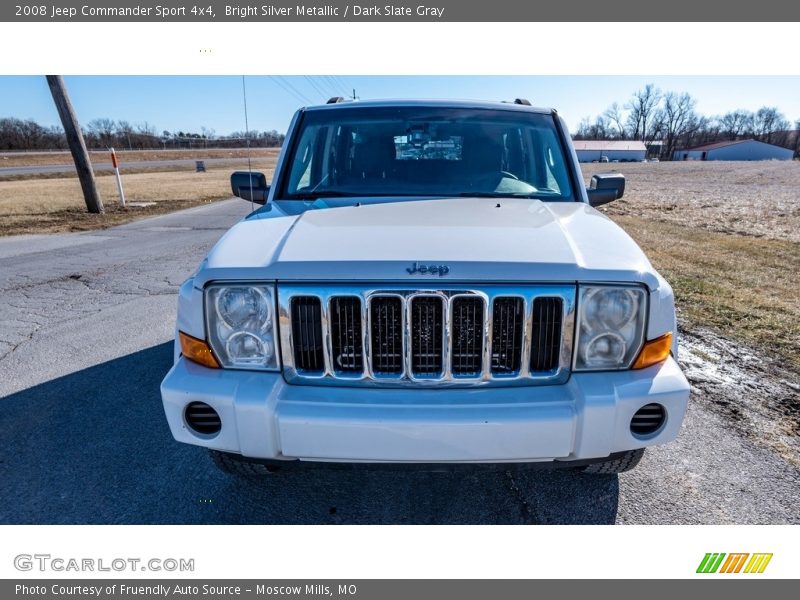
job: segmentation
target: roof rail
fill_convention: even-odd
[[[327,104],[337,104],[345,101],[345,98],[341,96],[336,96],[329,98],[326,103]]]
[[[514,104],[520,105],[531,106],[531,102],[528,100],[524,98],[517,98],[514,100]]]

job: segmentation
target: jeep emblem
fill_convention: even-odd
[[[415,262],[411,267],[405,270],[411,275],[418,273],[423,275],[428,274],[434,275],[438,274],[441,277],[447,275],[451,269],[446,265],[426,265]]]

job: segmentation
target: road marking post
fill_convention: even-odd
[[[119,169],[119,165],[117,157],[114,148],[110,148],[111,154],[112,165],[114,169],[118,192],[119,194],[119,199],[121,207],[126,208],[125,200],[123,188]]]

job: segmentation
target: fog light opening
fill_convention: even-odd
[[[188,427],[196,433],[205,436],[212,436],[218,434],[221,429],[221,420],[219,415],[214,408],[207,404],[202,402],[191,402],[186,407],[184,413],[185,421]]]
[[[666,410],[661,404],[652,403],[644,406],[637,411],[631,419],[630,428],[631,433],[636,437],[647,437],[651,436],[661,429],[666,420]]]

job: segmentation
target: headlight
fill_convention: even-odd
[[[262,370],[274,370],[278,368],[275,342],[274,297],[274,286],[243,284],[214,284],[206,287],[205,306],[209,342],[214,353],[223,367]]]
[[[578,323],[577,346],[575,358],[575,370],[616,370],[629,368],[640,350],[643,341],[646,310],[646,296],[644,288],[629,286],[580,286],[578,305]]]

